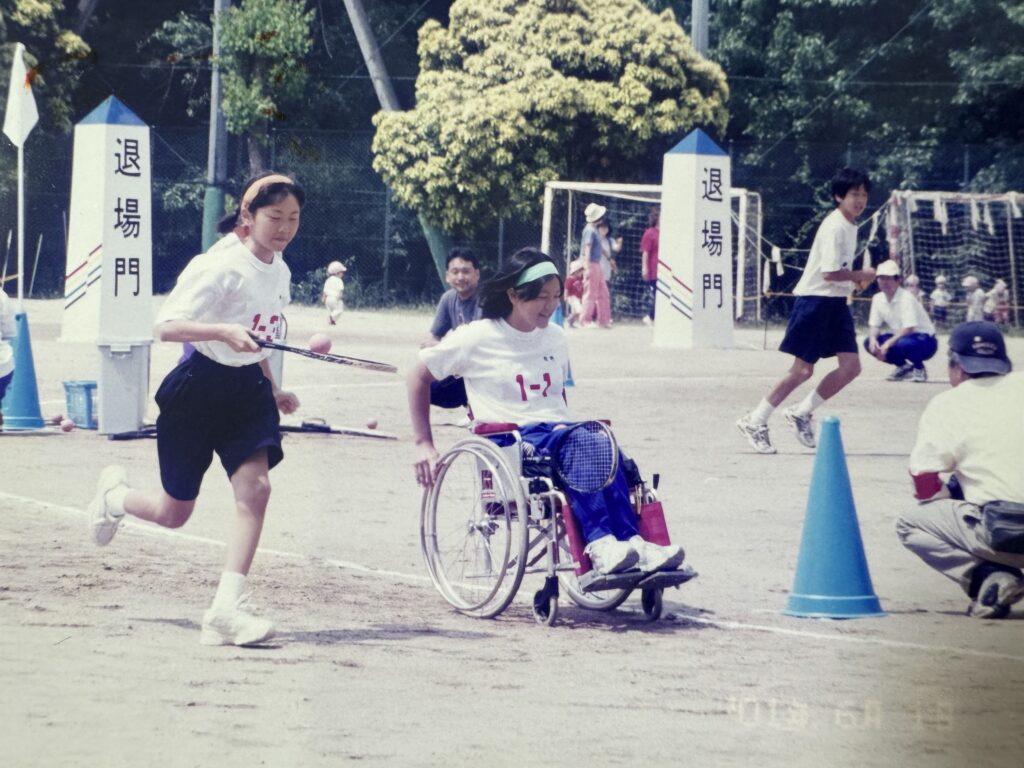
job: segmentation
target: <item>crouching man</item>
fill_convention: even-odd
[[[897,520],[897,532],[903,544],[938,572],[958,583],[971,600],[967,615],[989,619],[1006,618],[1012,605],[1024,596],[1024,441],[1024,373],[1013,374],[1004,339],[997,326],[988,322],[966,322],[953,329],[949,342],[949,377],[952,388],[934,397],[924,409],[909,462],[918,505]]]

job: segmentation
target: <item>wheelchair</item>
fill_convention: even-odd
[[[533,595],[532,610],[536,622],[550,626],[557,621],[559,596],[563,590],[576,605],[589,610],[610,611],[621,605],[634,590],[640,590],[643,613],[651,622],[661,617],[663,589],[678,586],[698,576],[688,565],[673,571],[646,573],[635,570],[606,575],[595,572],[584,550],[585,543],[564,492],[557,487],[543,457],[534,455],[514,424],[478,424],[473,435],[458,442],[439,458],[435,483],[424,491],[421,508],[420,547],[432,582],[445,600],[461,613],[481,618],[495,618],[511,604],[527,574],[544,574],[543,586]],[[669,543],[655,489],[644,482],[630,459],[623,464],[631,489],[630,495],[644,538],[662,544]]]

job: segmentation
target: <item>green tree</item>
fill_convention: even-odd
[[[220,18],[221,65],[224,90],[222,104],[228,130],[237,134],[246,134],[250,171],[256,173],[268,167],[267,134],[271,122],[288,120],[288,110],[301,104],[308,77],[305,59],[312,45],[310,28],[315,14],[313,10],[303,11],[305,3],[298,0],[242,0],[239,6],[232,6]]]
[[[78,18],[75,12],[66,8],[70,4],[53,0],[0,0],[0,67],[5,75],[2,80],[6,94],[7,74],[10,70],[13,46],[8,43],[22,42],[27,50],[26,63],[32,68],[33,90],[39,105],[41,121],[60,131],[70,131],[73,116],[72,100],[77,78],[83,70],[91,56],[91,48],[74,30]]]
[[[429,20],[420,30],[416,109],[405,112],[379,113],[375,118],[374,165],[402,205],[421,211],[429,221],[453,233],[471,233],[500,217],[535,217],[545,181],[560,178],[632,180],[647,173],[649,162],[696,125],[718,134],[725,130],[727,88],[721,68],[697,55],[672,13],[653,14],[638,0],[457,0],[451,5],[448,28]]]

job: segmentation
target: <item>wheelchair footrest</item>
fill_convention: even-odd
[[[643,578],[635,585],[639,588],[665,588],[677,586],[687,582],[699,574],[687,565],[679,569],[668,571],[658,571]]]
[[[595,571],[591,571],[578,577],[578,583],[582,593],[587,593],[620,589],[649,588],[665,588],[679,585],[687,582],[699,575],[688,565],[679,569],[668,571],[663,571],[647,574],[636,569],[612,574],[601,574]]]

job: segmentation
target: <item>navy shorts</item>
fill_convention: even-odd
[[[13,379],[14,371],[1,377],[0,378],[0,401],[1,403],[5,395],[7,389],[9,385]]]
[[[858,350],[853,319],[845,297],[799,296],[795,302],[780,350],[812,364],[822,358],[831,357],[842,352],[857,354]]]
[[[282,460],[279,412],[269,383],[258,364],[236,367],[222,365],[197,352],[183,361],[167,375],[154,396],[160,411],[157,421],[158,454],[163,488],[173,498],[184,501],[196,499],[204,475],[216,452],[229,478],[250,457],[261,449],[266,449],[269,467],[273,467]]]

